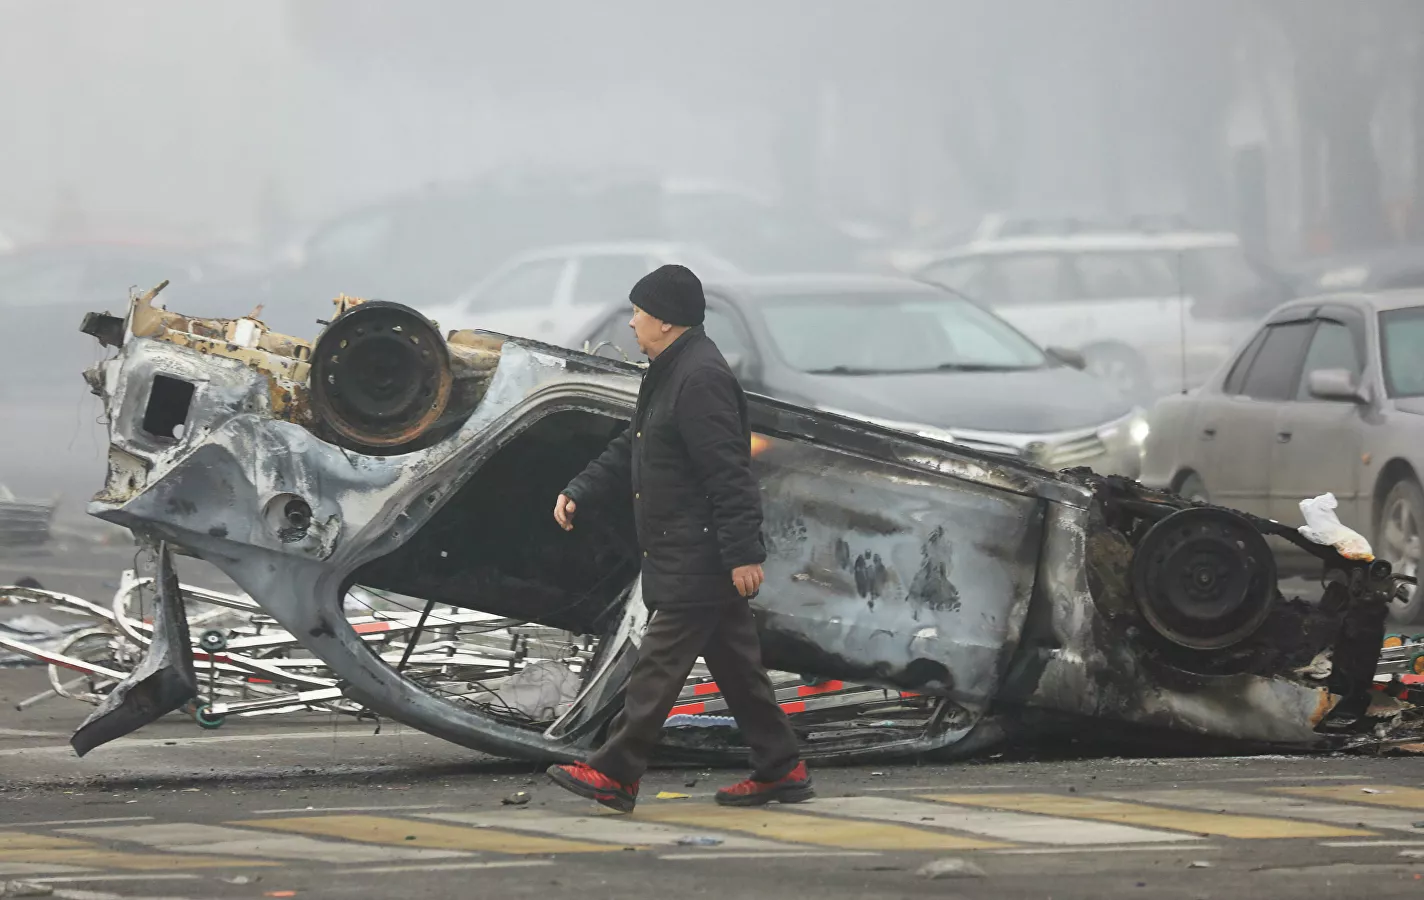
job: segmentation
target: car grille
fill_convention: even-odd
[[[1099,437],[1094,433],[1063,441],[1055,445],[1048,445],[1043,458],[1043,465],[1055,470],[1084,464],[1106,453],[1107,448]]]
[[[983,434],[957,434],[955,443],[975,450],[1011,456],[1054,470],[1092,463],[1107,453],[1107,447],[1094,431],[1084,434],[1046,436],[1045,440],[1032,437],[1004,436]]]

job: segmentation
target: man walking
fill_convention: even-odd
[[[632,491],[642,567],[642,593],[652,615],[626,690],[624,708],[612,722],[606,743],[585,762],[548,769],[559,786],[626,813],[634,809],[640,780],[664,724],[697,657],[703,657],[751,749],[752,778],[717,793],[718,804],[745,806],[808,800],[815,794],[792,728],[778,704],[761,660],[759,641],[749,603],[763,582],[760,494],[750,467],[750,430],[744,393],[716,346],[702,328],[706,302],[700,281],[688,268],[668,264],[642,278],[629,293],[634,310],[630,323],[640,348],[651,361],[641,385],[633,422],[559,495],[553,515],[563,529],[572,530],[577,510],[607,504],[622,491]]]

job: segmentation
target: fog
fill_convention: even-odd
[[[240,316],[262,302],[271,323],[312,337],[338,291],[425,306],[447,303],[511,255],[546,243],[661,236],[638,209],[616,223],[599,211],[555,228],[517,201],[489,207],[489,220],[469,229],[434,220],[404,240],[421,245],[388,265],[361,250],[308,281],[281,281],[292,271],[312,272],[313,234],[350,211],[420,192],[427,196],[526,179],[688,185],[695,196],[741,197],[775,211],[775,237],[716,250],[746,268],[884,268],[896,249],[957,245],[986,213],[1008,210],[1106,215],[1185,214],[1198,227],[1231,231],[1273,264],[1424,241],[1424,5],[1401,0],[1346,4],[1317,0],[905,0],[891,4],[829,0],[671,4],[640,0],[520,3],[353,0],[259,0],[224,4],[155,0],[0,0],[0,247],[15,257],[76,247],[138,247],[162,259],[112,275],[5,282],[6,256],[0,252],[6,430],[0,480],[18,494],[84,499],[103,479],[103,430],[78,370],[101,355],[96,343],[75,331],[82,307],[118,309],[148,270],[175,282],[164,297],[172,308]]]

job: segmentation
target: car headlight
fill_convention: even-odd
[[[1150,433],[1150,427],[1148,421],[1145,416],[1139,414],[1134,418],[1129,426],[1129,436],[1131,441],[1138,446],[1144,445]]]

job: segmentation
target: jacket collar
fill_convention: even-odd
[[[671,367],[677,356],[681,354],[686,347],[705,334],[703,325],[697,325],[689,328],[659,354],[656,358],[651,361],[647,371],[647,375],[654,375],[665,371]]]

